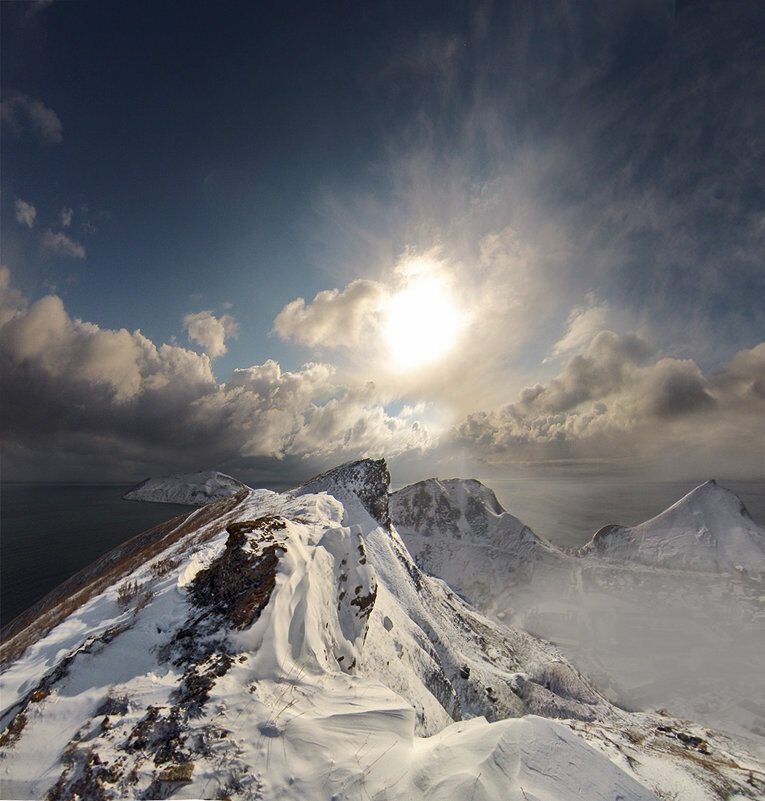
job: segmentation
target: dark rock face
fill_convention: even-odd
[[[193,603],[199,607],[209,608],[224,616],[233,628],[242,630],[249,627],[257,618],[268,603],[275,584],[276,569],[279,559],[279,553],[285,550],[285,545],[274,541],[273,532],[285,528],[284,522],[273,516],[251,521],[244,521],[228,526],[227,531],[229,535],[224,552],[211,565],[196,576],[190,588]],[[245,549],[247,534],[254,532],[260,533],[260,545],[271,541],[257,552]]]
[[[390,475],[385,459],[363,459],[353,462],[349,462],[313,478],[293,491],[295,495],[318,493],[324,491],[342,501],[344,496],[351,495],[356,496],[370,515],[385,528],[390,528],[389,497]]]

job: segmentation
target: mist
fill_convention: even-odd
[[[736,734],[765,739],[765,655],[761,646],[765,632],[765,611],[762,604],[762,583],[744,574],[714,576],[630,565],[610,565],[573,559],[567,571],[537,571],[531,582],[510,591],[511,607],[491,610],[494,617],[554,643],[612,701],[628,710],[661,710]]]

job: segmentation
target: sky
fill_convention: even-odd
[[[130,480],[181,470],[219,469],[250,481],[301,478],[354,457],[386,455],[396,475],[411,480],[432,475],[516,475],[544,467],[596,476],[623,470],[671,478],[718,475],[765,479],[765,60],[765,6],[762,2],[550,1],[464,2],[201,3],[92,0],[1,2],[0,351],[3,480]]]

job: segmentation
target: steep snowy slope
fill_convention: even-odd
[[[670,568],[717,572],[744,568],[750,573],[765,574],[765,529],[754,523],[740,499],[733,493],[710,480],[696,488],[659,515],[639,525],[630,528],[614,525],[603,527],[582,550],[582,555],[595,554],[617,561],[631,561]]]
[[[80,592],[58,593],[39,605],[28,626],[3,635],[1,690],[0,778],[3,798],[133,798],[354,799],[359,798],[462,799],[654,799],[653,788],[688,799],[718,799],[722,790],[753,798],[762,789],[760,765],[714,736],[667,718],[625,713],[610,706],[552,647],[524,633],[493,624],[415,566],[394,527],[388,526],[384,462],[365,461],[340,468],[291,494],[251,491],[206,507],[140,543],[143,552],[124,547],[84,577]]]
[[[199,506],[232,496],[243,489],[249,489],[242,483],[228,475],[215,471],[206,471],[197,473],[179,474],[164,477],[150,478],[135,487],[122,497],[128,500],[195,505]]]
[[[427,572],[444,580],[472,603],[488,613],[501,612],[512,605],[514,585],[537,578],[547,581],[560,581],[571,560],[552,545],[540,538],[519,520],[504,510],[491,490],[476,480],[447,480],[429,479],[401,489],[390,496],[391,519],[414,559]]]

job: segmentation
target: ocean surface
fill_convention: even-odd
[[[63,581],[111,549],[137,534],[175,516],[193,509],[187,506],[126,501],[121,498],[133,485],[113,485],[17,484],[8,483],[0,485],[0,625],[9,622]]]
[[[142,531],[191,509],[187,506],[124,501],[121,497],[131,485],[3,484],[0,488],[0,623],[7,623],[60,583],[104,553]],[[573,547],[583,544],[602,526],[608,523],[636,524],[658,514],[703,481],[643,481],[619,477],[612,479],[548,478],[482,479],[495,492],[501,504],[540,535],[559,545]],[[765,525],[765,482],[718,479],[718,483],[736,492],[742,499],[756,522]]]

